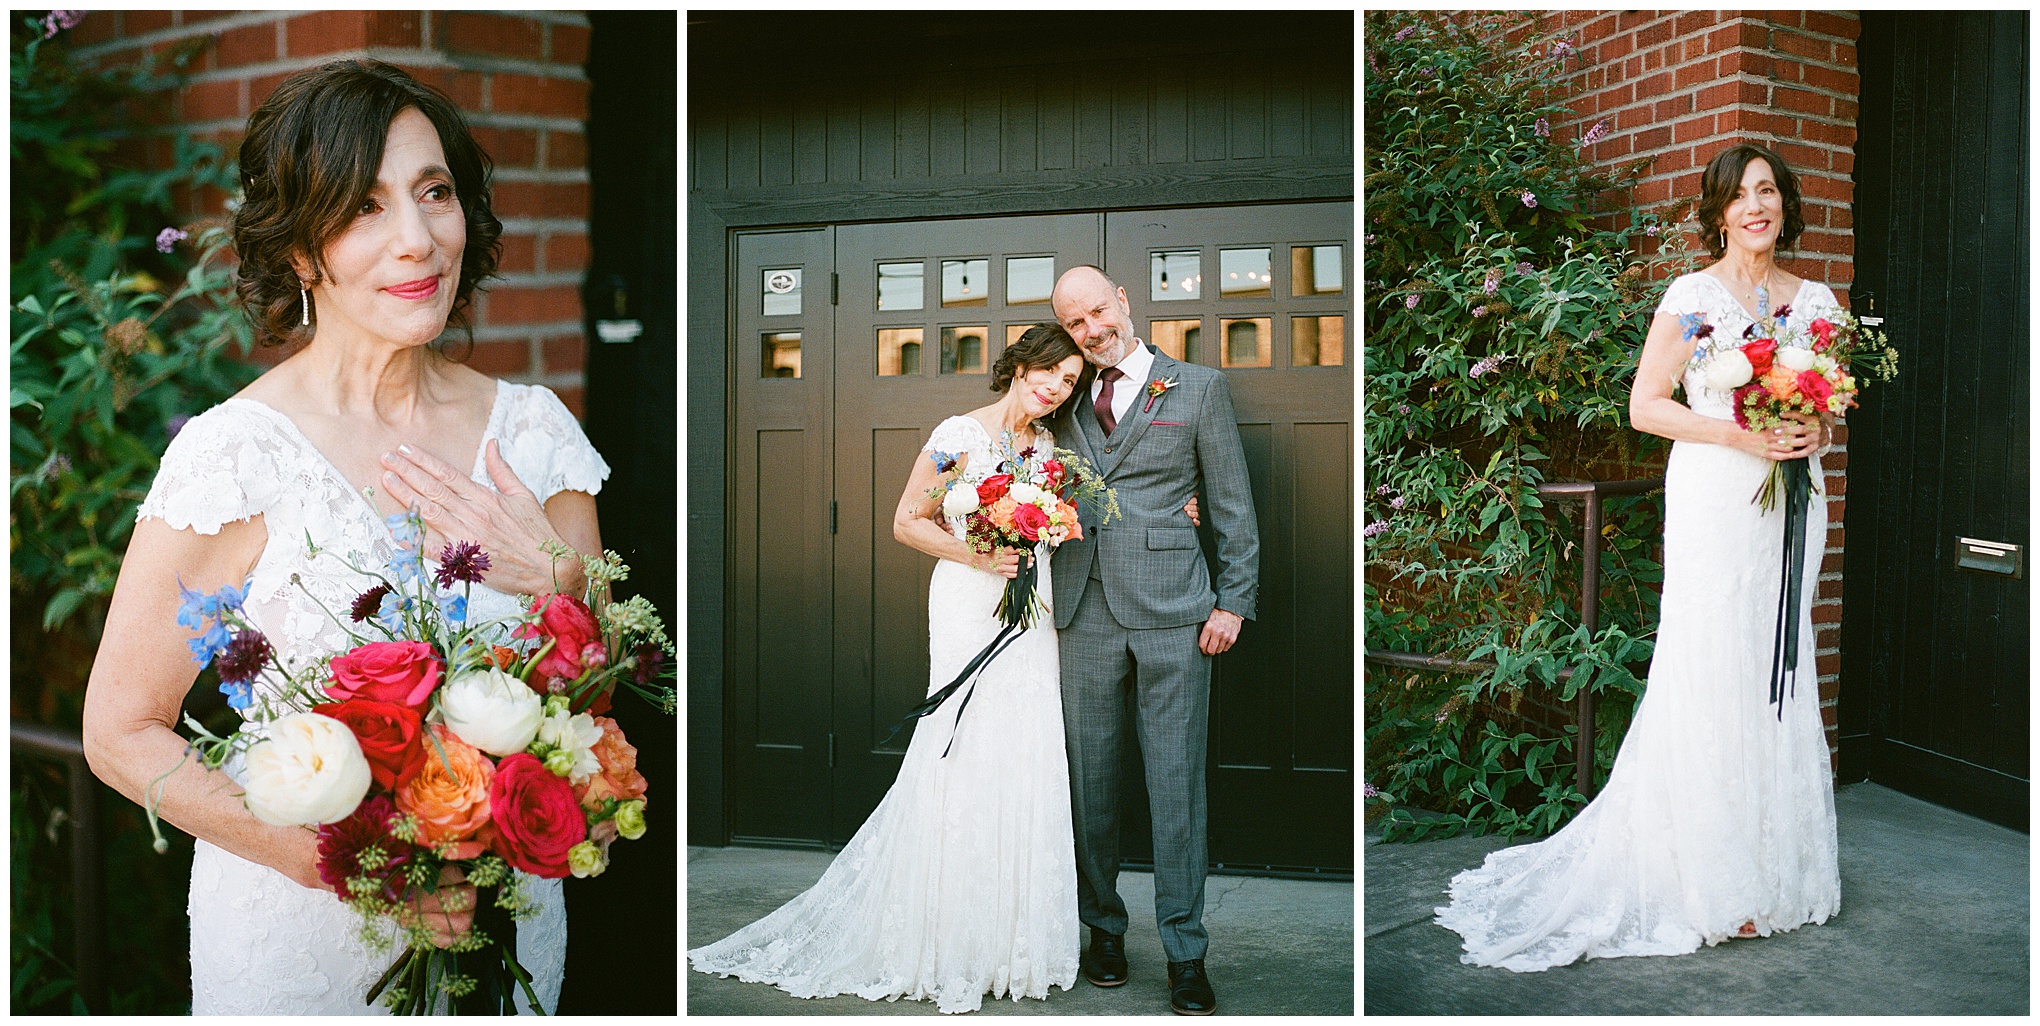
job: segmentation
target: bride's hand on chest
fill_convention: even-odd
[[[382,484],[395,504],[417,511],[425,527],[424,555],[435,560],[448,544],[465,541],[477,543],[490,560],[482,583],[505,594],[534,595],[557,591],[577,596],[586,580],[577,559],[557,559],[545,550],[553,543],[586,552],[563,535],[548,516],[548,510],[510,468],[492,439],[485,448],[485,464],[496,489],[479,485],[442,460],[414,446],[402,446],[382,456]]]

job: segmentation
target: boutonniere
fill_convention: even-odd
[[[1148,383],[1146,390],[1148,399],[1143,408],[1143,413],[1147,412],[1152,409],[1155,401],[1171,388],[1176,387],[1177,383],[1176,379],[1167,379],[1157,378]]]

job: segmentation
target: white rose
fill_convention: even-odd
[[[592,715],[585,713],[570,716],[563,710],[546,717],[539,723],[536,734],[536,741],[559,752],[571,753],[570,771],[563,775],[577,783],[584,781],[602,769],[593,749],[605,732],[594,721]]]
[[[1806,371],[1814,365],[1815,355],[1810,349],[1797,347],[1781,348],[1775,354],[1776,363],[1796,373]]]
[[[955,518],[963,517],[979,509],[978,495],[975,486],[960,480],[951,486],[942,503],[942,508],[945,516]]]
[[[310,712],[285,715],[267,725],[264,737],[246,752],[246,805],[257,818],[274,825],[297,826],[328,824],[350,816],[369,790],[372,772],[353,733],[342,721]]]
[[[446,726],[465,742],[489,754],[501,757],[524,751],[536,734],[543,715],[542,698],[522,681],[498,669],[491,668],[464,674],[451,680],[440,690],[438,710]]]
[[[1708,364],[1705,373],[1705,384],[1711,389],[1724,391],[1740,387],[1750,381],[1754,374],[1753,367],[1741,350],[1732,348],[1715,355]]]
[[[1027,483],[1017,482],[1010,487],[1009,494],[1017,503],[1029,503],[1038,505],[1043,493],[1038,487]]]
[[[1833,377],[1838,365],[1834,359],[1824,354],[1815,355],[1811,368],[1825,377]]]

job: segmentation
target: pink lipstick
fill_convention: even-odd
[[[383,290],[399,298],[409,300],[421,300],[431,297],[439,290],[439,279],[435,277],[428,277],[387,287]]]

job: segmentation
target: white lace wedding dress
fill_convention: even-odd
[[[945,1014],[978,1010],[983,995],[1046,998],[1051,984],[1068,990],[1075,982],[1079,949],[1075,866],[1056,639],[1052,614],[1046,613],[985,668],[959,724],[956,695],[917,723],[894,785],[815,886],[767,916],[716,943],[688,952],[696,971],[772,984],[802,999],[852,994],[871,1000],[934,1000]],[[935,566],[929,592],[930,694],[949,683],[1001,629],[995,611],[1006,579],[945,560]],[[967,452],[973,477],[995,462],[993,442],[976,420],[959,415],[938,425],[923,451]],[[1046,601],[1053,593],[1045,550],[1041,551],[1038,594]],[[1039,445],[1044,453],[1054,444],[1044,429]]]
[[[1646,688],[1604,790],[1566,826],[1545,841],[1498,850],[1451,882],[1449,907],[1437,909],[1437,922],[1464,936],[1463,962],[1529,973],[1587,958],[1683,954],[1732,937],[1748,921],[1764,936],[1827,920],[1840,906],[1830,758],[1819,705],[1811,613],[1826,536],[1825,503],[1816,494],[1808,516],[1796,690],[1788,689],[1781,721],[1768,696],[1783,549],[1783,503],[1766,515],[1750,502],[1772,463],[1728,447],[1680,441],[1673,445],[1666,471],[1664,573],[1659,630]],[[1670,285],[1658,313],[1704,313],[1718,346],[1738,343],[1752,319],[1717,279],[1696,272]],[[1708,418],[1733,419],[1730,393],[1706,389],[1698,365],[1683,376],[1687,406]],[[1791,302],[1793,323],[1839,308],[1830,289],[1805,281]]]
[[[379,570],[394,551],[386,521],[285,416],[260,402],[235,396],[189,421],[172,441],[138,515],[209,535],[228,522],[262,514],[269,540],[251,575],[245,612],[284,660],[307,661],[350,644],[332,616],[346,617],[355,596],[372,585],[330,556],[308,558],[307,539],[362,566]],[[360,918],[329,892],[304,888],[278,872],[198,840],[189,897],[193,1014],[379,1014],[386,1009],[363,1002],[367,990],[395,958],[395,951],[376,952],[358,937]],[[500,383],[482,445],[492,438],[519,479],[542,500],[564,489],[596,493],[609,470],[558,398],[542,387]],[[539,915],[518,925],[517,952],[547,1010],[556,1007],[565,967],[567,923],[560,882],[526,877],[525,884],[542,905]],[[519,599],[476,585],[471,594],[470,619],[503,617],[519,609]],[[478,448],[471,475],[477,483],[494,488]]]

